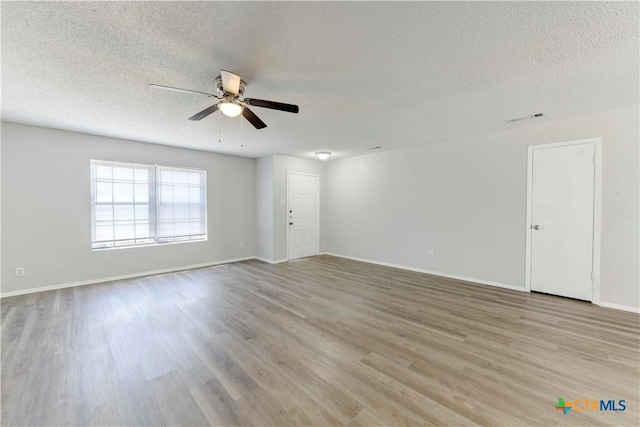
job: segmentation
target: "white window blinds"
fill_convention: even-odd
[[[181,169],[157,166],[158,211],[157,240],[162,242],[192,240],[205,238],[206,232],[205,172],[198,170]]]
[[[191,169],[184,169],[147,165],[91,160],[92,241],[92,249],[98,249],[206,239],[206,175],[204,171]]]

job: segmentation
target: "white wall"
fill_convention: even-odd
[[[2,126],[2,293],[8,293],[33,288],[133,274],[251,256],[255,256],[256,216],[256,161],[251,159],[157,145],[4,122]],[[200,168],[207,171],[208,227],[208,241],[113,250],[91,251],[90,188],[89,162],[91,158],[108,160]],[[18,266],[26,268],[26,277],[15,277],[15,270]]]
[[[556,120],[547,120],[500,131],[407,149],[333,161],[327,164],[326,192],[326,235],[325,248],[327,252],[498,283],[524,289],[527,146],[603,136],[603,160],[601,298],[603,302],[640,308],[639,239],[639,109],[637,105],[617,109]],[[434,250],[434,258],[427,257],[429,248]]]
[[[0,134],[0,295],[1,295],[2,263],[2,237],[1,233],[2,229],[2,172],[2,139]],[[1,135],[1,130],[2,122],[0,122],[0,133]]]
[[[273,261],[274,235],[274,156],[270,155],[257,159],[256,164],[256,175],[257,199],[256,203],[257,235],[257,256],[266,260]]]
[[[286,206],[279,202],[286,199],[286,171],[320,174],[320,251],[433,271],[520,288],[524,288],[526,179],[527,145],[603,136],[603,159],[601,301],[640,308],[639,239],[639,112],[638,105],[558,120],[549,120],[481,135],[406,149],[326,162],[274,155],[257,160],[2,122],[2,267],[2,293],[60,284],[86,281],[258,255],[271,261],[286,260]],[[89,158],[196,167],[208,170],[208,242],[91,252],[90,247]],[[15,278],[15,267],[27,267],[27,276]],[[433,259],[426,256],[429,249],[436,251]]]

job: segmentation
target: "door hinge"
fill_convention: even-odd
[[[592,271],[590,276],[592,281],[594,280],[594,274]]]

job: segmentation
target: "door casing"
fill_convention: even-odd
[[[593,245],[592,262],[593,276],[592,303],[599,304],[600,300],[600,255],[601,233],[601,201],[602,179],[602,137],[600,137],[554,143],[528,146],[527,178],[526,228],[525,291],[531,292],[531,242],[532,232],[531,228],[532,222],[533,168],[533,152],[537,149],[544,149],[581,144],[595,143],[594,198],[593,227]]]
[[[290,253],[289,234],[290,228],[288,224],[289,222],[289,214],[290,206],[289,193],[289,189],[290,175],[299,175],[316,177],[316,181],[317,185],[316,190],[316,195],[317,201],[316,205],[317,211],[316,210],[317,229],[316,244],[317,242],[316,255],[320,253],[320,199],[320,176],[316,174],[307,173],[291,171],[287,171],[286,188],[287,201],[286,208],[286,213],[285,217],[286,221],[286,228],[287,232],[286,234],[287,260],[290,260]]]

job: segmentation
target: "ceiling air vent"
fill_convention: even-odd
[[[529,115],[511,119],[505,121],[508,123],[513,123],[521,121],[543,117],[543,113],[537,113],[535,114]]]

